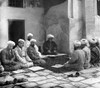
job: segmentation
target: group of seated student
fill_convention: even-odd
[[[71,59],[67,62],[65,63],[63,67],[67,70],[69,71],[73,70],[78,71],[89,68],[94,67],[100,66],[100,40],[97,38],[90,38],[88,39],[83,39],[79,41],[80,40],[75,41],[74,44],[74,50],[72,54]]]
[[[27,36],[27,40],[26,41],[22,39],[18,39],[18,44],[13,50],[13,48],[15,45],[16,44],[12,41],[8,41],[7,46],[7,47],[2,50],[1,49],[0,56],[0,72],[5,71],[12,71],[24,68],[28,68],[29,67],[34,66],[34,64],[44,66],[48,66],[44,58],[42,57],[48,55],[53,55],[57,54],[57,44],[53,41],[54,37],[52,34],[48,34],[47,36],[47,40],[43,43],[43,53],[39,52],[39,51],[38,47],[36,43],[37,43],[36,39],[33,39],[33,34],[29,33]],[[100,43],[99,39],[95,38],[91,38],[89,39],[83,39],[74,41],[73,45],[74,47],[74,51],[73,51],[69,60],[63,64],[63,68],[67,71],[69,71],[73,70],[78,71],[89,68],[95,66],[99,66],[100,60]],[[49,58],[48,57],[44,57],[45,58]]]
[[[41,52],[39,52],[38,46],[35,44],[37,43],[36,39],[33,39],[33,35],[32,33],[28,33],[26,42],[24,39],[18,39],[18,44],[14,49],[15,43],[16,42],[10,41],[7,42],[7,47],[1,50],[0,55],[0,68],[1,72],[4,71],[12,71],[17,70],[23,68],[27,68],[33,66],[35,65],[33,64],[42,65],[46,65],[46,61],[44,60],[42,56],[43,56]],[[49,34],[48,36],[48,40],[44,43],[43,48],[45,49],[44,52],[45,55],[48,54],[55,54],[58,52],[54,50],[57,50],[57,46],[55,42],[52,41],[54,37],[53,35]],[[50,42],[52,44],[49,44]],[[45,58],[47,57],[43,57]],[[48,42],[49,40],[49,43]]]

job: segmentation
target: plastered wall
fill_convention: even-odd
[[[36,7],[34,8],[17,8],[7,7],[5,1],[0,8],[0,48],[4,48],[6,46],[8,39],[9,41],[8,34],[8,19],[17,19],[21,20],[19,19],[25,20],[25,39],[28,32],[29,34],[29,32],[33,33],[35,39],[37,39],[39,45],[44,39],[43,40],[44,36],[43,38],[44,33],[43,35],[43,30],[41,30],[41,25],[42,27],[41,22],[43,16],[44,10],[45,9]]]

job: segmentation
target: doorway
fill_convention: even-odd
[[[9,40],[11,40],[15,42],[17,46],[18,42],[18,39],[22,38],[20,39],[25,39],[25,20],[8,20],[8,25],[9,31],[8,29],[9,33],[8,36],[9,34]]]
[[[100,17],[100,0],[97,0],[97,15],[99,15]]]

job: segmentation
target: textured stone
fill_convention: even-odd
[[[71,82],[71,84],[78,88],[86,88],[88,85],[78,82]]]
[[[37,74],[41,76],[45,76],[49,74],[50,73],[39,71],[41,72],[36,72]]]
[[[64,84],[69,83],[69,81],[67,82],[68,81],[57,80],[58,81],[53,81],[53,83],[55,83],[61,85],[59,84]]]
[[[53,72],[49,70],[45,70],[42,72],[51,73]]]
[[[82,77],[69,77],[68,79],[75,82],[76,81],[80,81],[86,79]]]
[[[48,81],[46,80],[42,80],[44,81],[39,81],[36,83],[40,85],[43,84],[48,83]]]
[[[100,88],[100,83],[96,83],[92,85],[94,88]]]
[[[55,83],[60,85],[62,83],[67,83],[63,81],[59,81],[57,80],[52,82],[53,83]]]
[[[12,87],[12,88],[23,88],[21,86],[14,86],[14,87]],[[11,87],[10,88],[11,88]]]
[[[34,77],[28,78],[28,81],[35,81],[46,80],[48,78],[41,76],[37,77]]]
[[[34,82],[29,82],[29,83],[21,85],[22,87],[27,88],[32,88],[36,86],[37,84]]]
[[[52,83],[47,83],[40,86],[43,88],[49,88],[57,85],[58,84]]]
[[[89,69],[86,69],[79,72],[84,73],[86,74],[87,73],[92,73],[97,72],[97,69],[93,68]]]
[[[81,83],[91,84],[95,83],[100,82],[100,77],[96,77],[98,78],[90,78],[80,82],[83,82]]]
[[[22,79],[23,78],[27,79],[28,78],[24,75],[22,74],[17,74],[13,76],[14,78],[18,79]]]
[[[68,84],[61,84],[60,86],[64,87],[65,88],[77,88],[75,86]]]
[[[35,77],[39,75],[37,74],[32,72],[30,73],[29,73],[24,74],[28,77]]]
[[[42,81],[38,81],[37,84],[42,85],[40,84],[51,83],[49,82],[54,83],[60,85],[60,84],[69,83],[69,82],[57,80],[44,80]]]
[[[93,87],[89,86],[91,87],[85,87],[88,88],[95,88]]]
[[[59,73],[52,73],[51,75],[58,77],[59,76],[63,76],[65,74]]]
[[[13,84],[9,84],[11,85],[0,86],[0,88],[15,88]]]
[[[45,77],[49,78],[55,78],[55,76],[51,75],[49,75]]]
[[[56,80],[60,80],[64,78],[59,76],[54,78],[58,79]]]
[[[92,74],[93,73],[87,73],[85,74],[81,74],[81,76],[85,78],[89,78],[93,77]]]
[[[52,79],[48,79],[45,81],[50,82],[56,81],[56,79],[54,78],[50,78]]]

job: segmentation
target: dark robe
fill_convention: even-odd
[[[95,46],[91,48],[91,59],[90,63],[94,65],[95,64],[100,62],[100,49],[96,46]]]
[[[45,65],[46,64],[45,60],[41,59],[39,55],[36,51],[35,47],[33,47],[30,45],[27,49],[27,53],[30,58],[33,62],[35,64],[41,65]]]
[[[57,54],[57,44],[53,41],[51,41],[51,42],[47,40],[47,41],[44,42],[43,47],[43,54],[47,55],[48,54],[52,54],[50,55]],[[50,51],[50,52],[49,53],[49,51]]]
[[[2,50],[1,53],[1,62],[4,67],[5,71],[11,71],[16,70],[20,68],[20,62],[19,64],[16,60],[15,62],[16,58],[14,50],[11,50],[11,51],[6,48]]]

